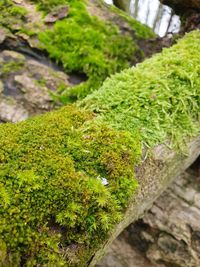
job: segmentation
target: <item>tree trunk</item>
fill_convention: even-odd
[[[129,12],[130,0],[113,0],[114,5],[122,10],[123,10],[127,12]]]
[[[160,0],[160,2],[166,5],[168,5],[172,7],[175,11],[176,13],[183,14],[193,10],[199,11],[200,9],[200,0],[191,0],[193,1],[187,0]]]
[[[21,0],[17,5],[26,9],[26,12],[20,9],[18,21],[16,17],[5,21],[5,16],[2,18],[0,13],[0,22],[2,27],[0,36],[1,60],[0,60],[1,73],[0,74],[1,81],[0,82],[1,99],[0,104],[1,121],[7,122],[7,121],[17,122],[35,114],[48,111],[62,104],[58,100],[60,96],[63,101],[68,93],[68,90],[72,90],[71,98],[79,97],[86,87],[76,87],[77,83],[80,85],[87,85],[86,80],[89,79],[87,75],[94,73],[99,62],[97,56],[97,47],[99,47],[99,43],[95,43],[90,52],[95,54],[91,61],[90,54],[85,50],[85,42],[82,48],[80,40],[84,42],[84,39],[81,39],[87,32],[84,31],[79,35],[78,43],[73,43],[74,46],[66,46],[68,50],[63,53],[62,49],[66,49],[65,45],[69,41],[68,31],[64,32],[68,38],[61,42],[60,41],[55,46],[48,47],[61,36],[57,32],[51,32],[50,29],[66,31],[62,24],[64,22],[64,26],[68,26],[68,7],[57,7],[47,14],[43,20],[42,14],[36,10],[33,5]],[[46,263],[45,252],[47,248],[49,257],[53,262],[58,254],[62,257],[62,265],[64,261],[71,264],[71,266],[94,266],[114,239],[132,222],[143,216],[144,212],[149,209],[156,198],[165,190],[170,183],[198,157],[200,151],[200,137],[196,131],[196,134],[188,132],[187,139],[187,155],[183,151],[176,150],[175,148],[168,148],[168,146],[158,143],[152,149],[143,149],[140,164],[131,164],[130,172],[133,172],[133,166],[135,170],[135,173],[139,186],[136,191],[131,191],[132,196],[126,204],[128,206],[126,210],[123,210],[121,222],[114,225],[112,231],[107,233],[107,238],[102,240],[101,232],[96,231],[93,238],[99,245],[93,248],[92,245],[88,244],[87,236],[89,235],[89,229],[83,231],[79,215],[79,206],[84,205],[78,198],[76,205],[77,211],[74,211],[74,206],[71,207],[73,216],[66,215],[64,226],[58,219],[63,216],[58,217],[55,222],[55,209],[53,213],[48,215],[49,220],[35,229],[39,237],[44,237],[59,232],[59,243],[57,239],[46,240],[34,248],[34,234],[30,244],[33,250],[30,254],[14,251],[14,257],[8,248],[8,252],[4,240],[0,247],[1,261],[5,263],[3,266],[9,266],[8,261],[12,258],[22,264],[28,260],[33,264],[41,265],[43,261]],[[57,153],[57,147],[49,155],[48,146],[55,143],[61,146],[58,162],[62,158],[61,162],[66,158],[63,155],[68,146],[71,147],[72,156],[67,164],[75,165],[70,174],[75,172],[77,175],[72,182],[76,181],[77,176],[83,179],[84,183],[88,178],[86,174],[87,167],[92,168],[90,175],[96,174],[97,171],[109,176],[112,185],[114,179],[112,175],[119,168],[120,177],[115,177],[118,182],[112,187],[105,190],[108,196],[115,187],[120,187],[120,181],[117,178],[123,178],[126,172],[126,168],[121,168],[124,165],[121,163],[128,164],[129,161],[127,149],[124,150],[130,144],[123,144],[118,156],[121,159],[119,166],[116,165],[118,163],[118,157],[115,162],[112,152],[116,149],[116,142],[121,140],[119,133],[131,139],[135,133],[124,128],[122,132],[113,126],[116,122],[114,118],[110,123],[99,120],[99,111],[91,114],[89,110],[85,120],[94,122],[95,127],[91,131],[97,132],[102,129],[106,132],[111,128],[113,132],[108,132],[107,138],[110,140],[106,146],[107,157],[104,163],[104,157],[99,157],[97,162],[96,153],[98,152],[97,148],[101,151],[101,145],[105,146],[106,138],[102,140],[94,135],[85,134],[90,130],[89,124],[74,120],[73,114],[66,115],[66,118],[62,117],[61,122],[68,128],[64,129],[64,137],[60,139],[60,132],[46,143],[46,139],[39,135],[32,144],[32,128],[37,126],[37,122],[42,126],[37,128],[39,134],[41,130],[45,136],[50,138],[52,133],[57,130],[59,125],[62,131],[62,126],[53,119],[54,114],[62,114],[62,110],[57,113],[50,113],[49,116],[39,117],[17,125],[1,125],[1,134],[5,137],[5,144],[3,138],[1,138],[2,144],[0,157],[2,169],[3,187],[4,190],[4,182],[7,183],[7,178],[21,179],[21,182],[28,182],[30,187],[32,181],[35,187],[27,189],[36,191],[36,199],[37,199],[37,192],[39,197],[42,190],[48,190],[48,183],[41,189],[35,182],[39,181],[41,173],[34,175],[33,171],[28,173],[33,180],[30,179],[30,185],[27,177],[23,177],[23,171],[26,171],[26,163],[32,154],[25,154],[32,150],[33,154],[42,153],[41,161],[36,156],[35,161],[30,161],[27,168],[30,171],[30,163],[35,164],[35,161],[40,165],[41,161],[45,164],[46,156],[51,156],[54,159],[54,153]],[[102,23],[107,17],[110,21],[116,21],[118,29],[113,28],[107,38],[114,33],[113,39],[116,42],[120,39],[120,47],[124,40],[126,40],[124,48],[127,47],[129,41],[135,38],[134,59],[136,63],[141,56],[138,59],[136,51],[140,54],[143,51],[141,46],[141,50],[138,47],[144,39],[154,36],[146,27],[141,26],[142,34],[145,35],[143,39],[140,29],[137,32],[138,24],[135,29],[125,16],[108,10],[106,6],[102,5],[99,6],[99,1],[90,1],[86,7],[86,13],[80,20],[86,17],[86,23],[93,18],[88,17],[88,11],[90,14],[97,14]],[[159,74],[160,68],[164,66],[164,84],[160,78],[152,80],[152,84],[160,88],[168,89],[168,82],[174,81],[178,77],[181,80],[181,87],[182,85],[190,89],[196,88],[196,81],[191,80],[194,76],[193,69],[192,72],[184,76],[175,70],[173,75],[170,76],[165,66],[171,66],[165,54],[161,54],[160,59],[165,58],[168,63],[161,66],[159,62],[163,62],[162,60],[156,63],[153,59],[144,63],[144,69],[152,70],[153,64]],[[112,59],[110,65],[115,66],[119,62],[113,60],[119,57],[120,64],[123,62],[125,54],[118,54],[113,57],[113,53],[116,52],[114,48],[109,51],[109,46],[99,55],[100,59],[105,60],[105,64],[100,64],[104,69],[98,68],[98,72],[95,73],[95,79],[92,80],[95,85],[96,79],[106,70],[110,58],[104,58],[102,54],[106,57],[109,54]],[[85,145],[95,140],[97,143],[94,143],[94,150],[90,158],[90,150],[77,146],[76,142],[73,143],[75,148],[69,143],[63,144],[69,133],[72,133],[72,136],[79,136],[81,132],[81,142],[85,142]],[[68,219],[74,218],[78,225],[78,229],[83,232],[77,237],[75,243],[66,244],[65,239],[62,237],[74,228],[74,224],[65,225]],[[70,58],[66,58],[72,47],[76,47],[76,53],[80,52],[81,60],[78,63],[81,65],[83,60],[87,63],[82,69],[73,68],[75,62],[69,66],[67,65]],[[64,163],[60,169],[57,169],[57,161],[48,163],[50,171],[47,174],[59,175],[50,185],[53,186],[55,182],[55,191],[57,190],[57,180],[61,182],[58,185],[62,189],[61,170],[66,167]],[[185,56],[185,49],[188,52],[189,48],[192,56],[195,55],[198,57],[198,49],[187,44],[181,45],[170,50],[173,53],[179,53],[180,49]],[[13,220],[12,216],[17,216],[18,221],[21,219],[21,214],[24,216],[23,219],[29,223],[29,216],[26,215],[26,212],[31,212],[31,210],[23,210],[24,207],[21,207],[24,213],[20,213],[18,217],[18,209],[8,210],[8,217]],[[149,102],[157,101],[157,95],[148,96],[146,98],[142,96],[138,97],[139,107],[143,107],[144,98]],[[74,193],[74,198],[82,196],[85,203],[92,201],[94,196],[86,191],[85,194]],[[187,66],[195,63],[196,58],[187,57],[184,61],[183,72],[187,72]],[[44,203],[47,203],[48,208],[47,211],[56,206],[57,202],[54,203],[54,198],[44,197]],[[18,246],[20,250],[31,241],[18,237],[13,241],[23,245]],[[110,24],[100,24],[99,35],[103,27],[103,38],[100,41],[104,42],[106,30],[110,29]],[[109,201],[105,203],[100,202],[89,210],[95,211],[101,208],[105,214],[107,212],[101,205],[107,205]],[[69,106],[65,109],[75,109],[75,118],[79,119],[79,109],[76,104]],[[188,37],[188,40],[198,44],[199,32]],[[139,67],[129,71],[139,71],[140,82],[143,83],[144,70]],[[131,51],[125,51],[131,57],[125,58],[124,68],[129,62],[131,64],[133,60]],[[28,146],[26,150],[12,133],[20,133],[18,138],[26,143],[23,144]],[[80,108],[82,114],[88,107],[86,107],[89,100],[82,101],[84,108]],[[5,201],[5,207],[7,204],[7,191],[2,190],[2,195]],[[86,218],[90,222],[100,215],[98,213]],[[60,196],[62,200],[66,198],[72,193],[67,191],[62,193],[64,197]],[[188,104],[188,93],[181,98],[181,105],[185,99]],[[132,106],[129,109],[122,110],[117,114],[121,116],[123,111],[126,112],[135,108]],[[123,75],[127,75],[126,72],[119,74],[122,79],[121,83],[126,82]],[[19,194],[13,190],[12,195],[17,198],[24,195]],[[119,196],[116,195],[115,203],[117,207],[118,197],[127,192],[119,192]],[[195,113],[193,120],[190,121],[192,126],[197,124]],[[60,209],[63,208],[63,212],[66,212],[66,205],[59,206],[59,215],[61,214]],[[85,29],[80,24],[76,25],[75,30]],[[28,226],[25,224],[20,224],[23,233],[27,233],[23,230]],[[32,205],[32,197],[27,197],[27,203]],[[109,214],[102,219],[101,226],[103,230],[104,222]],[[38,211],[38,218],[41,220],[43,211]],[[87,35],[89,41],[92,42],[97,40]],[[20,183],[17,191],[24,190]],[[113,97],[125,89],[114,92]],[[13,223],[13,233],[18,233]],[[118,81],[116,77],[111,78],[114,83]],[[108,114],[114,106],[108,108],[106,111]],[[93,68],[87,73],[84,73],[92,65]],[[73,36],[72,40],[77,40],[74,35],[74,31],[71,32]],[[87,164],[84,164],[88,154],[89,159]],[[102,176],[97,176],[97,185]],[[142,133],[146,126],[144,122],[144,126],[140,129]],[[192,95],[193,104],[197,97]],[[141,140],[141,146],[144,145],[146,140]],[[39,139],[41,142],[39,146],[35,146]],[[62,21],[56,29],[57,21]],[[16,184],[8,183],[11,188]],[[89,32],[94,24],[89,25]],[[37,29],[39,32],[33,32],[30,30]],[[52,62],[47,58],[52,57],[54,61]],[[136,158],[137,151],[132,151]],[[37,223],[37,218],[30,223]],[[173,123],[167,126],[169,128],[173,127]],[[12,167],[6,165],[11,161]],[[148,84],[148,75],[146,77],[146,84]],[[129,92],[129,85],[127,85],[127,94]],[[66,94],[58,94],[64,90]],[[103,117],[103,112],[100,107],[99,109]],[[47,32],[47,35],[42,35],[42,32]],[[19,163],[12,162],[21,159]],[[38,19],[42,24],[37,25]],[[94,90],[94,86],[91,86],[90,90]],[[16,168],[15,172],[12,172],[12,168]],[[70,24],[69,31],[74,23]],[[93,34],[96,34],[96,25]],[[76,186],[81,190],[80,184]],[[25,195],[31,191],[23,192]],[[139,85],[137,89],[139,90],[142,84]],[[49,121],[52,122],[52,130]],[[38,256],[37,253],[44,252]],[[49,33],[51,38],[47,38]],[[55,252],[51,258],[51,253]],[[112,151],[107,150],[111,147]],[[42,26],[38,29],[36,26]],[[7,14],[7,10],[3,10]],[[152,90],[152,86],[148,90]],[[123,101],[119,101],[123,105]],[[109,125],[108,129],[105,125]],[[150,133],[152,129],[148,129]],[[94,20],[97,23],[96,17]],[[186,111],[191,115],[191,112]],[[76,72],[74,76],[74,69]],[[30,227],[29,231],[33,229]],[[78,235],[77,230],[75,234]],[[85,210],[82,211],[85,214]]]

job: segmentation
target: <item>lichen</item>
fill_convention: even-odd
[[[163,143],[177,147],[183,146],[185,139],[198,133],[200,129],[199,125],[200,99],[200,55],[199,51],[200,47],[200,30],[189,34],[170,49],[166,49],[161,53],[156,55],[142,63],[137,65],[137,67],[126,70],[106,80],[101,88],[88,97],[80,104],[97,113],[101,119],[107,122],[115,128],[130,131],[133,135],[138,132],[144,145],[148,147],[152,147],[158,144]]]
[[[83,110],[68,106],[57,111],[16,124],[7,124],[0,127],[0,243],[1,255],[5,255],[1,261],[1,266],[34,266],[38,265],[45,266],[74,266],[70,257],[66,257],[69,244],[83,247],[76,259],[88,257],[89,252],[99,245],[106,237],[113,225],[121,219],[122,213],[126,207],[130,198],[137,186],[133,167],[140,157],[140,144],[127,133],[113,130],[108,125],[96,122],[94,115]],[[108,185],[102,185],[102,178],[107,179]],[[78,266],[84,266],[85,263],[79,262]]]

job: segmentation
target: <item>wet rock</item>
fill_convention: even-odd
[[[19,85],[20,85],[20,89],[23,93],[24,95],[24,99],[28,102],[43,109],[48,109],[49,105],[49,102],[51,102],[51,98],[49,94],[48,89],[44,86],[42,86],[36,83],[36,80],[27,76],[25,72],[24,74],[20,75],[16,75],[14,78],[15,82]]]

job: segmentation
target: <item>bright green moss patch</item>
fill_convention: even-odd
[[[79,76],[84,77],[83,82],[78,85],[65,87],[60,93],[59,89],[56,93],[59,100],[65,104],[71,102],[81,99],[100,87],[105,79],[113,74],[129,67],[142,59],[143,54],[137,44],[139,39],[151,38],[155,36],[150,29],[130,18],[122,12],[110,9],[107,10],[108,14],[108,20],[100,18],[94,15],[89,13],[87,7],[94,3],[88,1],[70,0],[29,0],[30,4],[36,4],[37,12],[34,7],[26,9],[21,7],[24,3],[17,4],[9,0],[3,0],[0,6],[1,11],[0,18],[0,25],[4,26],[17,35],[25,35],[29,44],[36,44],[37,48],[46,51],[50,57],[60,65],[64,67],[65,72],[75,74]],[[62,6],[68,7],[66,17],[51,24],[47,25],[44,20],[45,16],[52,12],[62,12]],[[117,18],[122,17],[121,21],[122,25],[130,25],[130,29],[123,31],[120,27],[109,21],[109,13],[118,12]],[[33,17],[38,18],[37,22],[33,20]],[[39,42],[35,41],[39,38]]]
[[[140,149],[137,141],[132,139],[128,133],[112,130],[108,125],[96,122],[94,115],[70,106],[59,110],[15,125],[9,124],[0,126],[0,251],[3,256],[0,260],[1,266],[68,266],[71,259],[68,255],[70,248],[68,244],[80,248],[80,255],[76,255],[76,260],[82,258],[91,251],[105,239],[108,232],[116,222],[120,220],[121,214],[137,186],[134,173],[133,166],[137,163],[140,156]],[[79,262],[76,266],[85,266],[85,262]],[[103,178],[107,180],[108,185],[103,185]]]
[[[165,143],[168,139],[173,144],[177,146],[181,145],[185,138],[197,134],[200,129],[199,115],[200,109],[200,46],[200,30],[187,35],[184,39],[170,49],[165,49],[162,53],[157,55],[134,68],[124,71],[107,80],[100,89],[89,96],[83,101],[82,105],[86,105],[87,108],[97,113],[105,121],[116,128],[126,130],[132,133],[139,132],[142,142],[146,145],[151,147],[161,143]]]
[[[128,67],[130,62],[133,57],[136,50],[136,46],[130,36],[122,36],[120,33],[118,28],[110,23],[103,22],[96,17],[89,15],[83,2],[77,1],[67,1],[69,5],[69,13],[67,18],[61,21],[56,22],[52,29],[40,34],[39,38],[43,45],[42,47],[47,50],[50,56],[58,62],[61,62],[65,69],[68,73],[72,72],[83,73],[87,76],[88,80],[80,85],[72,88],[67,88],[62,98],[62,101],[69,102],[76,100],[78,98],[82,98],[96,89],[101,85],[103,80],[110,75],[123,69]]]
[[[45,14],[65,4],[69,7],[69,12],[66,18],[60,21],[57,21],[51,29],[47,30],[39,35],[39,39],[42,44],[41,48],[46,50],[51,58],[62,64],[67,73],[79,73],[87,75],[87,81],[77,86],[66,89],[61,97],[61,101],[65,103],[71,102],[84,97],[93,91],[99,88],[105,79],[112,74],[130,66],[130,63],[136,62],[136,53],[141,54],[136,42],[130,34],[122,34],[117,26],[110,22],[103,21],[95,16],[89,14],[86,7],[88,1],[68,0],[53,1],[35,0],[39,8],[45,12]],[[137,36],[139,36],[139,28],[133,25],[133,29]],[[148,30],[144,38],[150,35]],[[140,28],[144,28],[142,24]]]

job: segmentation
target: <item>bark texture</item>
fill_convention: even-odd
[[[134,224],[132,224],[125,230],[127,231],[126,235],[128,242],[153,263],[158,264],[162,263],[164,266],[191,267],[195,267],[200,266],[200,226],[199,222],[200,216],[200,187],[199,183],[200,179],[200,157],[194,165],[176,179],[174,183],[162,194],[154,204],[150,211],[140,220]]]
[[[132,224],[115,240],[109,249],[107,254],[97,266],[102,267],[161,267],[175,266],[178,267],[196,267],[200,265],[200,228],[199,224],[200,212],[200,188],[199,184],[200,178],[200,157],[196,162],[186,171],[180,175],[164,193],[158,198],[149,212],[147,212],[143,218]]]
[[[181,13],[185,13],[189,10],[194,10],[199,11],[200,9],[200,1],[198,0],[160,0],[163,4],[171,6],[172,8],[176,10],[176,12]]]
[[[189,0],[161,0],[161,2],[165,3],[163,4],[171,5],[173,8],[173,6],[177,6],[178,5],[183,7],[190,8],[199,9],[200,7],[200,1],[198,0],[191,0],[193,1]]]

